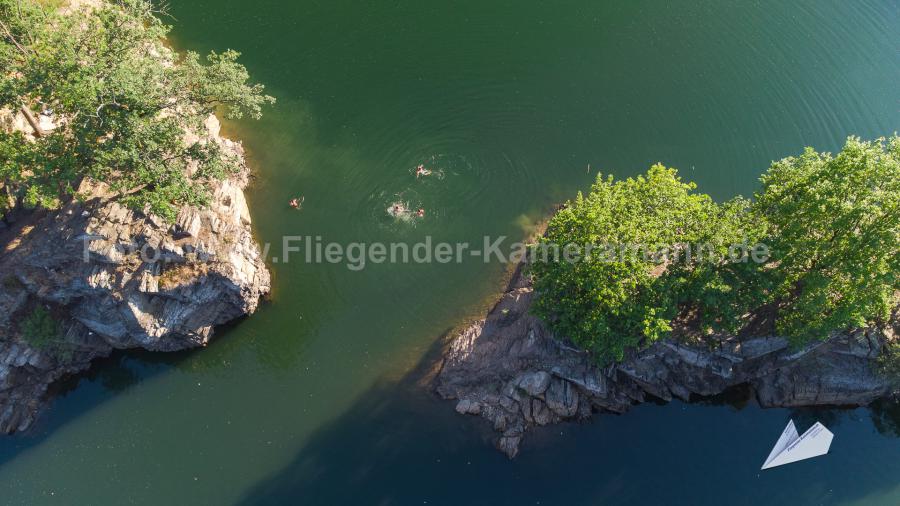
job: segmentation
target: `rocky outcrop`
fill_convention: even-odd
[[[210,209],[183,208],[174,224],[126,208],[104,193],[102,186],[82,187],[80,192],[92,195],[84,202],[74,201],[55,211],[21,216],[12,226],[0,231],[0,432],[12,432],[28,428],[47,399],[47,387],[63,377],[87,369],[93,359],[109,354],[114,349],[142,348],[159,351],[171,351],[206,345],[215,327],[255,311],[261,298],[270,290],[270,279],[260,249],[251,236],[249,211],[243,192],[248,180],[246,166],[241,173],[215,186]],[[207,142],[216,142],[243,159],[242,145],[220,137],[218,119],[210,117],[204,137]],[[48,315],[58,331],[48,336],[26,328],[42,315]]]
[[[432,386],[444,398],[457,400],[456,409],[461,414],[477,415],[489,420],[500,435],[496,446],[513,458],[528,428],[576,419],[584,419],[599,411],[621,413],[650,396],[665,400],[719,394],[731,387],[744,384],[752,385],[761,406],[864,405],[891,392],[891,384],[871,369],[886,340],[895,339],[895,327],[863,330],[835,336],[797,351],[783,338],[770,336],[720,337],[711,345],[690,345],[670,340],[660,341],[618,364],[602,369],[595,366],[590,356],[553,336],[540,320],[528,314],[533,295],[530,280],[518,270],[508,288],[485,319],[473,323],[449,341]]]

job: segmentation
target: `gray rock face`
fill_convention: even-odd
[[[546,392],[550,385],[551,379],[550,374],[544,371],[526,373],[520,376],[516,383],[521,388],[529,395],[533,397],[536,397]]]
[[[56,212],[22,217],[0,235],[0,431],[9,433],[27,428],[46,401],[47,387],[62,377],[87,369],[94,358],[107,355],[114,349],[141,348],[158,351],[173,351],[205,345],[212,337],[214,327],[254,312],[271,283],[260,249],[251,236],[249,212],[243,192],[249,174],[246,168],[242,173],[215,186],[210,209],[183,208],[174,224],[131,211],[105,196],[102,186],[82,187],[94,196],[84,203],[72,202]],[[30,342],[22,332],[22,322],[41,305],[60,323],[61,337],[51,344]],[[219,122],[212,116],[207,122],[207,141],[217,142],[242,158],[242,146],[219,136]]]
[[[594,412],[626,412],[632,405],[644,401],[648,394],[661,399],[689,399],[691,395],[710,396],[740,384],[751,384],[761,406],[864,405],[891,393],[892,385],[873,371],[872,366],[887,339],[895,339],[896,317],[890,328],[864,330],[838,335],[800,350],[792,350],[784,338],[767,336],[741,338],[729,336],[718,339],[714,348],[688,345],[673,341],[659,342],[619,364],[600,370],[586,353],[555,338],[529,310],[533,295],[530,280],[517,271],[504,294],[486,318],[466,328],[449,342],[432,386],[441,397],[458,400],[456,411],[489,419],[500,434],[496,446],[511,458],[516,455],[525,432],[531,427],[590,417]]]

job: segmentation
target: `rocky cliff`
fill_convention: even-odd
[[[79,193],[91,195],[83,202],[74,201],[55,211],[19,216],[13,224],[0,226],[0,430],[7,433],[27,429],[47,401],[48,386],[68,375],[87,369],[93,360],[117,349],[141,348],[160,351],[171,351],[206,345],[216,326],[254,312],[271,285],[260,249],[251,236],[249,211],[243,193],[249,173],[245,171],[215,186],[212,206],[206,210],[183,207],[174,225],[126,208],[104,193],[103,185],[83,186]],[[217,142],[243,159],[242,145],[220,137],[218,120],[210,116],[203,136],[206,142]]]
[[[460,413],[480,416],[489,420],[500,435],[496,446],[512,458],[516,455],[525,432],[531,427],[590,417],[597,412],[621,413],[650,396],[666,400],[677,398],[689,400],[692,395],[710,396],[737,385],[750,384],[761,406],[864,405],[891,392],[892,385],[871,368],[887,340],[896,339],[898,318],[889,327],[842,334],[795,351],[785,339],[776,336],[722,337],[703,345],[690,345],[670,340],[662,341],[616,365],[600,370],[587,354],[554,337],[538,319],[528,314],[533,295],[531,283],[519,268],[502,297],[485,319],[475,322],[449,341],[432,385],[443,398],[457,400],[456,410]]]

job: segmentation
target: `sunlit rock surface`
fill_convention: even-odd
[[[171,351],[206,345],[217,326],[253,312],[270,288],[270,278],[259,247],[251,235],[249,211],[243,192],[248,180],[246,165],[240,174],[215,186],[212,206],[208,209],[183,208],[174,224],[123,207],[105,194],[101,184],[80,189],[92,196],[84,203],[73,202],[56,211],[18,216],[13,224],[0,230],[0,431],[9,432],[26,429],[47,400],[47,387],[65,376],[89,368],[91,361],[116,349],[141,348],[157,351]],[[60,322],[60,338],[51,344],[35,345],[23,336],[22,323],[40,305]],[[218,120],[210,116],[205,137],[208,142],[218,142],[243,159],[242,145],[220,137]]]

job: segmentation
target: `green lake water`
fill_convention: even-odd
[[[226,133],[243,140],[257,176],[248,194],[258,239],[277,244],[286,235],[322,236],[323,241],[466,241],[479,245],[485,235],[520,239],[552,205],[587,187],[598,172],[630,176],[661,160],[719,200],[753,192],[769,161],[799,152],[806,145],[836,151],[849,133],[871,138],[900,130],[900,3],[893,1],[520,1],[172,0],[173,44],[184,50],[240,49],[248,69],[279,101],[261,122],[226,123]],[[459,505],[774,504],[900,505],[900,408],[881,404],[871,409],[763,410],[753,403],[722,399],[692,404],[641,405],[624,416],[600,415],[588,423],[559,425],[529,434],[519,457],[511,462],[490,446],[491,430],[404,379],[448,329],[479,313],[498,289],[506,266],[473,259],[462,264],[374,265],[356,273],[341,265],[273,264],[274,298],[254,316],[222,332],[218,340],[204,350],[170,355],[119,354],[103,362],[89,375],[68,383],[32,432],[0,439],[0,504],[148,504]],[[760,474],[759,468],[790,416],[802,429],[819,419],[837,434],[829,456]],[[412,224],[390,220],[384,209],[398,198],[427,208],[427,217]],[[421,162],[444,175],[416,181],[411,172]],[[292,212],[285,203],[294,195],[305,195],[304,210]]]

